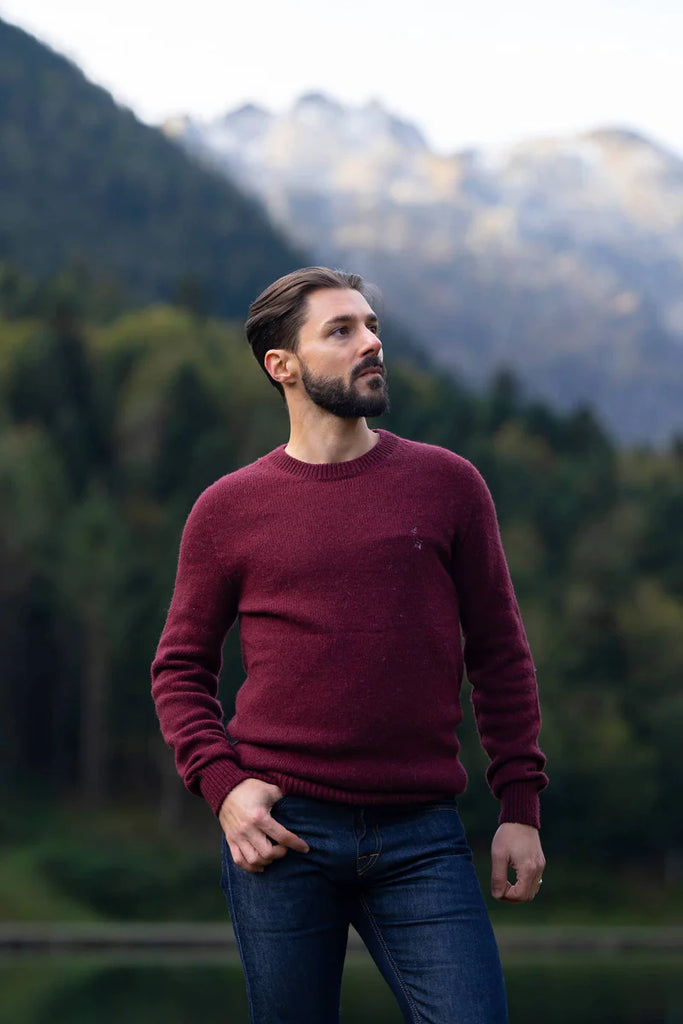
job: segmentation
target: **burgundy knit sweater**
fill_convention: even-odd
[[[502,805],[500,820],[538,825],[538,791],[545,785],[544,758],[537,744],[540,721],[534,670],[502,548],[493,504],[483,479],[469,462],[449,451],[379,431],[379,443],[362,457],[341,463],[307,464],[289,457],[282,446],[251,465],[221,478],[198,498],[184,530],[173,598],[152,669],[152,690],[163,734],[175,751],[177,767],[189,790],[202,793],[216,813],[229,790],[250,776],[278,785],[284,792],[356,804],[423,801],[461,794],[468,778],[457,754],[463,650],[481,741],[491,760],[486,778]],[[223,638],[238,616],[246,677],[236,697],[236,711],[226,730],[217,693]]]

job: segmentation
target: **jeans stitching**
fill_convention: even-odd
[[[231,921],[239,954],[243,965],[243,974],[247,996],[250,1019],[254,1019],[255,1015],[255,1010],[248,973],[246,969],[246,963],[243,954],[243,949],[235,916],[231,911]],[[226,844],[223,855],[226,859],[225,868],[225,875],[227,886],[230,896],[231,908],[234,904],[232,893],[232,886],[230,874],[230,868],[227,862],[227,858],[231,856]]]
[[[377,861],[382,851],[382,843],[381,834],[378,826],[373,826],[376,849],[374,853],[366,855],[357,854],[357,861],[356,868],[359,878],[373,867]],[[360,862],[367,860],[367,864],[360,865]]]
[[[421,1024],[423,1020],[410,992],[392,955],[390,950],[385,941],[380,928],[367,903],[365,897],[361,896],[360,900],[360,904],[366,915],[374,933],[387,959],[387,961],[404,996],[413,1016],[412,1024]]]

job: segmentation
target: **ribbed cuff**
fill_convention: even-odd
[[[200,787],[202,795],[212,808],[216,817],[224,800],[228,793],[240,783],[253,775],[243,771],[231,759],[219,759],[211,762],[203,769],[200,782]]]
[[[504,789],[500,797],[501,805],[501,810],[498,823],[513,822],[530,825],[538,829],[540,828],[540,809],[538,792],[535,787],[527,783],[510,783]]]

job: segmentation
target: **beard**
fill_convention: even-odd
[[[374,378],[368,382],[369,392],[365,394],[361,393],[354,382],[363,371],[375,366],[383,369],[383,363],[374,356],[369,356],[352,370],[350,383],[346,384],[343,378],[316,376],[311,373],[305,363],[301,362],[301,378],[306,392],[313,402],[321,408],[341,418],[348,419],[378,416],[389,410],[389,396],[385,378]]]

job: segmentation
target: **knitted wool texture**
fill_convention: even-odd
[[[538,741],[540,722],[535,673],[503,551],[493,503],[483,479],[470,463],[449,451],[379,431],[379,442],[362,457],[342,463],[308,464],[289,457],[282,446],[251,465],[221,478],[198,498],[184,529],[173,598],[152,669],[154,699],[164,738],[175,749],[177,768],[189,789],[204,795],[216,814],[229,790],[249,776],[276,784],[285,792],[356,804],[423,801],[461,794],[467,782],[455,730],[461,721],[460,690],[465,664],[481,741],[490,759],[486,779],[501,804],[500,820],[539,825],[538,792],[547,782]],[[223,641],[238,616],[245,674],[227,730],[217,694]]]

